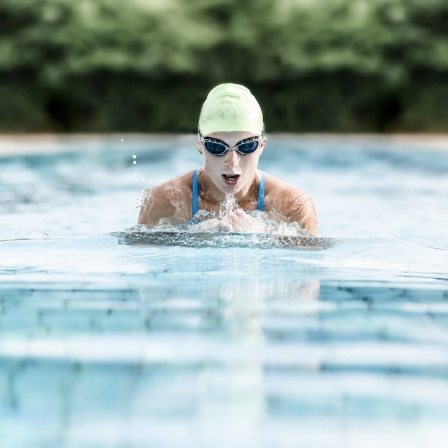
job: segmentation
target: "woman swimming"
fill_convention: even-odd
[[[203,157],[203,167],[184,174],[146,191],[142,202],[138,222],[154,228],[162,219],[174,225],[190,224],[196,226],[198,231],[261,232],[265,231],[266,223],[248,212],[259,210],[264,212],[275,219],[289,223],[296,222],[302,228],[314,235],[318,236],[318,226],[315,208],[311,197],[305,192],[257,169],[259,159],[266,145],[262,112],[257,100],[245,86],[227,83],[216,86],[208,95],[200,113],[197,150]],[[228,195],[233,196],[236,205],[224,215],[219,215],[221,205]],[[215,217],[197,222],[194,217],[200,210],[213,213]]]

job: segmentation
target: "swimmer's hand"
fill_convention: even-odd
[[[213,218],[206,220],[194,225],[191,229],[195,232],[218,232],[223,231],[225,232],[232,231],[229,225],[225,222],[218,218]]]
[[[243,233],[262,233],[266,232],[266,225],[264,222],[257,219],[249,215],[242,209],[237,209],[237,210],[229,212],[224,219],[227,218],[227,222],[231,229],[230,231],[238,232]]]
[[[221,232],[258,233],[262,233],[266,232],[266,227],[265,223],[250,216],[241,209],[237,209],[228,213],[222,218],[213,218],[199,223],[194,226],[194,230],[197,232],[212,232],[216,231]]]

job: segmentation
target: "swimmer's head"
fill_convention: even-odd
[[[205,136],[212,133],[219,132],[232,132],[236,131],[245,132],[249,132],[258,135],[262,135],[264,128],[262,111],[256,99],[246,87],[237,84],[227,83],[218,85],[210,91],[202,108],[199,120],[199,131]]]

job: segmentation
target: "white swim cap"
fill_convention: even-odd
[[[264,127],[262,111],[256,99],[247,88],[241,85],[229,83],[225,83],[217,86],[210,91],[202,108],[199,120],[199,130],[204,136],[213,132],[242,131],[251,132],[258,135],[262,133]]]

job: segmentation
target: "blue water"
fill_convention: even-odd
[[[259,167],[311,193],[319,215],[321,236],[339,239],[336,246],[320,251],[289,248],[187,247],[122,244],[112,233],[135,225],[141,190],[199,165],[192,137],[134,139],[109,138],[15,143],[19,151],[38,144],[41,155],[2,156],[0,167],[0,447],[114,447],[441,447],[448,438],[448,240],[445,230],[448,216],[448,152],[374,140],[348,140],[272,138]]]

